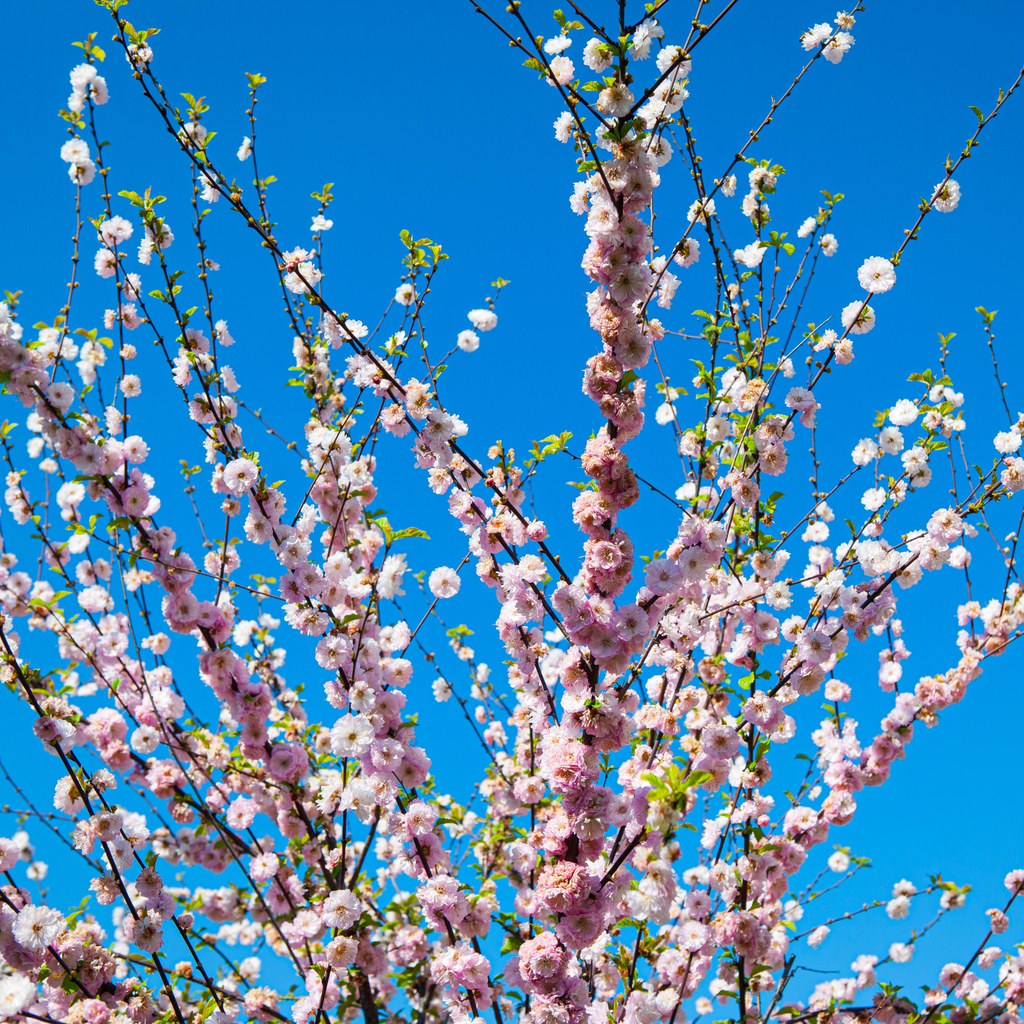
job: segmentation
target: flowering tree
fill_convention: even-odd
[[[314,195],[313,249],[290,248],[275,233],[254,140],[261,74],[248,74],[250,133],[237,152],[244,184],[207,127],[202,98],[176,108],[161,85],[155,34],[123,20],[125,0],[100,0],[113,19],[121,89],[140,89],[191,179],[199,282],[186,280],[160,196],[119,188],[105,159],[106,53],[88,36],[63,116],[75,218],[72,285],[54,322],[23,326],[16,292],[0,308],[0,363],[9,414],[0,436],[7,470],[5,552],[0,559],[0,673],[13,698],[31,705],[57,812],[23,811],[72,850],[87,898],[69,914],[34,900],[24,881],[40,874],[25,831],[0,839],[0,1016],[76,1024],[262,1021],[516,1019],[535,1024],[676,1023],[717,1011],[737,1021],[1019,1022],[1024,958],[995,946],[1024,878],[1012,871],[986,934],[967,938],[917,1001],[887,983],[888,966],[912,959],[916,934],[810,990],[799,981],[798,939],[818,947],[834,922],[800,925],[829,868],[843,885],[865,862],[818,849],[856,814],[859,790],[884,785],[921,725],[929,727],[1020,633],[1024,603],[1013,560],[1021,520],[1013,495],[1024,487],[1023,419],[1009,413],[992,455],[964,449],[964,396],[942,367],[918,373],[860,440],[843,471],[826,479],[815,451],[816,414],[874,320],[926,218],[958,208],[957,170],[1022,79],[1018,77],[942,171],[895,253],[864,259],[851,301],[800,331],[819,261],[836,253],[834,194],[792,235],[770,229],[769,201],[784,169],[753,155],[757,136],[803,79],[850,52],[857,9],[802,35],[806,63],[718,178],[706,178],[687,115],[687,81],[700,44],[728,14],[671,25],[666,0],[632,14],[621,0],[609,29],[571,2],[546,39],[515,0],[501,14],[474,7],[564,105],[553,132],[578,155],[571,202],[588,238],[581,267],[593,284],[585,309],[596,336],[583,370],[583,392],[595,403],[593,434],[581,445],[564,432],[534,443],[526,460],[501,443],[476,449],[440,372],[496,326],[501,278],[440,360],[427,349],[423,311],[446,256],[439,245],[406,232],[396,294],[373,328],[342,312],[323,277],[331,186]],[[295,488],[272,483],[239,422],[239,383],[225,358],[234,340],[212,305],[206,216],[226,207],[272,257],[309,415],[283,436],[305,471]],[[412,460],[465,537],[465,558],[419,577],[430,606],[414,625],[403,614],[409,543],[426,537],[373,511],[378,460]],[[169,521],[157,493],[176,466],[158,466],[130,421],[146,387],[167,373],[185,406],[165,410],[204,444],[207,467],[183,465],[206,552],[186,550],[191,525]],[[897,603],[903,590],[941,586],[956,573],[965,578],[956,664],[911,684]],[[495,594],[495,628],[507,671],[499,681],[467,646],[468,626],[446,630],[471,679],[448,679],[423,641],[473,568],[467,588]],[[486,776],[452,796],[437,790],[419,707],[453,698],[487,757]],[[582,552],[556,551],[526,492],[557,460],[573,458],[587,474],[570,509],[552,501],[546,518],[571,518],[583,535]],[[874,658],[881,643],[878,683],[892,705],[870,739],[842,709],[854,696],[842,658]],[[664,343],[673,300],[700,259],[714,274],[684,359]],[[681,238],[655,231],[654,194],[674,153],[696,190]],[[643,501],[674,505],[678,530],[640,558],[619,514]],[[939,877],[906,882],[862,909],[904,918],[916,893],[939,893],[939,917],[963,904],[966,890]],[[971,593],[970,558],[1011,526],[1004,584],[984,605]],[[640,479],[628,463],[656,388],[654,440],[679,457],[664,481]],[[283,684],[276,631],[290,627],[334,714],[321,724],[322,699]],[[90,266],[111,288],[103,325],[75,299],[76,275]],[[811,487],[783,485],[794,447],[810,445]],[[791,743],[806,764],[791,792],[772,779]],[[694,396],[673,384],[695,355]],[[136,331],[155,340],[155,359],[141,358]],[[240,566],[267,569],[241,583]]]

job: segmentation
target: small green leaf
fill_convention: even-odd
[[[429,535],[421,529],[413,527],[409,527],[397,531],[391,534],[390,539],[391,542],[398,540],[412,538],[430,539]]]
[[[628,370],[622,377],[619,382],[616,390],[620,393],[632,383],[638,379],[639,379],[639,375],[633,370]]]
[[[384,536],[386,545],[389,547],[393,536],[393,532],[389,521],[386,517],[382,516],[370,521],[374,523],[378,526]]]

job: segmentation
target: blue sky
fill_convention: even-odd
[[[425,321],[444,352],[500,274],[513,282],[498,301],[499,326],[472,355],[458,353],[443,381],[446,400],[469,423],[475,452],[499,438],[523,452],[531,439],[572,429],[578,450],[597,421],[578,388],[583,361],[595,350],[583,305],[588,283],[578,265],[587,240],[567,201],[575,177],[572,153],[551,137],[558,96],[528,71],[468,2],[362,4],[309,1],[293,14],[267,1],[235,5],[136,1],[124,11],[137,26],[160,26],[154,68],[172,97],[186,91],[207,97],[216,157],[228,173],[249,174],[232,155],[248,129],[244,71],[267,75],[258,108],[261,169],[278,177],[269,199],[279,238],[288,247],[308,243],[313,190],[335,181],[334,227],[325,240],[326,290],[335,307],[374,324],[401,275],[400,229],[439,240],[449,254]],[[942,177],[942,162],[974,129],[973,103],[986,111],[1018,72],[1024,9],[1012,3],[987,3],[981,23],[967,26],[959,3],[868,2],[853,31],[857,43],[838,67],[820,62],[750,152],[786,166],[772,209],[774,229],[792,232],[816,209],[821,188],[846,194],[833,226],[841,248],[823,267],[806,320],[824,320],[858,295],[854,270],[869,255],[889,255],[916,217],[916,203]],[[1014,96],[958,176],[965,197],[954,215],[928,217],[920,240],[910,245],[894,292],[878,303],[879,327],[857,343],[855,362],[830,378],[822,397],[823,478],[845,473],[855,440],[869,433],[874,411],[908,395],[907,374],[937,363],[936,333],[957,332],[949,365],[957,388],[967,393],[968,435],[978,461],[987,460],[1002,416],[975,305],[1001,310],[995,325],[1003,380],[1020,380],[1023,313],[1018,277],[1015,182],[1023,156],[1024,96]],[[1006,835],[1006,790],[1016,762],[1012,736],[993,713],[1010,701],[1015,651],[989,670],[934,731],[919,728],[908,759],[884,788],[863,793],[859,817],[833,837],[876,863],[851,900],[885,897],[893,881],[939,872],[977,888],[955,929],[972,945],[983,932],[983,909],[1002,899],[1001,876],[1019,862],[1019,845]],[[105,13],[84,0],[49,0],[42,27],[39,6],[21,5],[6,13],[8,76],[19,88],[7,101],[8,156],[0,165],[0,288],[24,290],[23,321],[51,320],[65,299],[74,200],[59,151],[73,40],[98,29],[101,44],[111,36]],[[803,64],[799,33],[836,15],[830,2],[780,2],[771,9],[742,0],[695,53],[688,106],[707,177],[716,177]],[[291,341],[267,258],[224,209],[215,208],[206,225],[215,261],[214,304],[239,342],[230,359],[248,397],[278,429],[297,422],[304,403],[281,385],[291,364]],[[146,188],[172,197],[165,209],[178,238],[169,256],[190,274],[196,258],[188,244],[187,167],[155,122],[111,44],[104,69],[112,100],[100,113],[114,190]],[[426,528],[433,539],[408,549],[414,570],[458,562],[463,550],[442,502],[428,491],[394,441],[377,479],[392,522]],[[953,608],[964,599],[962,580],[946,570],[904,606],[909,677],[940,671],[955,661]],[[169,392],[147,341],[138,362],[148,394],[136,424],[165,459],[202,461],[198,435],[168,430]],[[566,462],[546,466],[534,492],[560,548],[575,557],[580,539],[567,519],[576,469]],[[425,723],[460,730],[467,746],[434,753],[441,783],[456,787],[463,766],[480,759],[454,705],[433,706],[420,666]],[[630,447],[635,466],[671,491],[681,483],[667,429],[650,424],[648,440]],[[858,653],[849,681],[858,688],[852,712],[867,739],[886,707],[873,678],[876,646]],[[676,510],[647,496],[627,523],[641,552],[663,546],[676,527]],[[474,626],[479,657],[499,665],[504,654],[484,637],[495,609],[470,583],[446,614]],[[666,227],[681,223],[694,193],[678,154],[666,168],[657,201]],[[845,965],[858,951],[881,953],[906,931],[886,921],[869,945],[835,934],[810,962]],[[74,317],[76,325],[98,326],[109,295],[91,272],[92,242],[88,242]],[[692,309],[708,305],[706,266],[697,265],[664,320],[675,330],[693,328]],[[250,420],[245,436],[284,477],[297,480],[296,460]],[[941,957],[953,931],[926,946],[898,979],[916,980],[923,967],[965,955],[962,945]],[[180,482],[167,471],[157,482],[168,518],[188,518]],[[674,378],[686,382],[695,351],[679,340],[664,352]],[[535,33],[554,33],[550,10],[531,0],[523,8]],[[319,689],[296,643],[284,674]],[[1001,585],[1000,573],[982,571],[983,547],[971,575],[985,597]],[[681,42],[690,13],[666,12],[667,42]],[[737,247],[753,239],[734,211],[727,225]],[[88,214],[98,213],[99,183],[86,189]],[[429,638],[431,650],[445,650],[439,628]],[[569,55],[577,61],[586,36],[579,33]],[[1011,383],[1010,407],[1024,406]]]

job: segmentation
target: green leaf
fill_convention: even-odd
[[[402,539],[413,538],[430,539],[429,535],[421,529],[412,527],[402,529],[391,534],[390,540],[391,542]]]
[[[548,455],[557,453],[565,450],[567,443],[573,436],[571,432],[563,432],[558,435],[550,435],[542,439],[540,443],[546,446],[537,452],[538,444],[534,441],[534,450],[540,459]]]
[[[979,107],[972,105],[971,104],[970,108],[975,114],[977,118],[980,126],[983,123],[984,119],[982,112]]]
[[[630,384],[639,379],[639,375],[634,370],[628,370],[622,377],[619,382],[616,390],[620,393],[627,388]]]
[[[641,777],[643,781],[647,783],[652,787],[649,797],[661,798],[662,793],[666,798],[670,793],[666,781],[658,776],[651,772],[644,772]]]
[[[681,782],[679,788],[685,790],[702,784],[711,779],[711,773],[706,771],[691,771],[689,775]]]
[[[386,545],[390,546],[393,536],[393,532],[389,520],[383,516],[376,519],[370,520],[379,527],[384,536]]]

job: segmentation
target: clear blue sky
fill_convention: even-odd
[[[474,451],[500,437],[523,452],[531,439],[566,429],[584,438],[596,424],[579,387],[582,363],[595,348],[582,305],[588,284],[578,266],[587,239],[566,201],[574,179],[572,153],[551,138],[557,94],[534,78],[468,2],[398,0],[385,6],[313,0],[299,6],[135,1],[124,12],[138,26],[160,26],[154,68],[170,94],[206,95],[220,163],[232,173],[235,149],[248,130],[244,70],[268,76],[258,105],[262,170],[277,177],[270,204],[283,245],[307,243],[313,190],[335,181],[334,228],[326,238],[327,291],[336,307],[374,324],[398,282],[401,228],[439,240],[452,257],[439,279],[426,325],[446,348],[499,274],[513,281],[499,302],[500,325],[473,355],[459,355],[443,381],[452,406],[470,425]],[[846,194],[834,226],[840,252],[826,264],[808,320],[831,315],[857,295],[854,271],[867,255],[889,255],[916,216],[916,203],[940,179],[942,162],[974,129],[973,103],[987,111],[1020,69],[1024,7],[993,1],[971,17],[953,0],[869,0],[854,29],[857,44],[838,67],[820,62],[751,152],[788,169],[772,204],[773,228],[792,231],[816,208],[820,188]],[[996,326],[1003,379],[1019,381],[1024,307],[1019,286],[1016,182],[1024,153],[1024,94],[987,129],[977,153],[958,174],[964,197],[955,215],[929,217],[919,242],[911,244],[895,290],[879,306],[879,327],[856,345],[858,356],[824,391],[823,436],[836,447],[836,476],[876,410],[904,397],[907,373],[936,363],[936,333],[957,332],[950,364],[958,389],[968,392],[968,436],[985,459],[1001,420],[975,305],[1001,310]],[[910,755],[885,787],[862,794],[855,824],[832,835],[876,864],[852,899],[886,897],[892,882],[938,871],[978,887],[954,928],[927,943],[897,981],[917,982],[923,967],[967,954],[951,935],[981,936],[984,909],[1002,898],[1001,877],[1021,859],[1004,784],[1015,777],[1016,742],[993,713],[1011,700],[1016,652],[989,670],[935,731],[919,728]],[[73,50],[68,43],[94,29],[105,44],[111,23],[89,0],[50,0],[7,10],[6,158],[0,163],[0,288],[24,290],[23,321],[51,320],[64,300],[73,212],[72,190],[58,156]],[[798,34],[835,14],[835,3],[785,0],[772,8],[742,0],[695,54],[688,106],[708,177],[716,176],[804,62]],[[205,221],[220,271],[214,282],[216,315],[226,317],[238,342],[231,360],[245,391],[276,426],[296,422],[303,405],[280,387],[291,364],[291,340],[265,257],[222,208]],[[112,102],[100,111],[115,190],[152,188],[173,198],[166,208],[178,238],[169,255],[190,272],[187,167],[148,111],[112,45],[105,66]],[[443,506],[410,470],[402,445],[391,444],[397,468],[380,471],[381,499],[395,523],[424,526],[435,540],[409,553],[414,569],[457,563],[461,550]],[[942,670],[955,661],[953,609],[963,598],[962,581],[946,570],[940,587],[903,607],[911,677]],[[166,457],[202,461],[197,435],[163,431],[167,396],[153,352],[139,359],[150,397],[136,423]],[[548,468],[535,494],[562,550],[575,553],[579,538],[567,523],[572,466]],[[435,709],[419,667],[426,722],[465,730],[466,748],[433,755],[443,785],[457,786],[460,766],[479,759],[454,705]],[[864,942],[833,934],[815,959],[844,969],[857,951],[880,953],[906,929],[880,920]],[[858,695],[852,711],[866,740],[885,708],[873,677],[873,649],[856,651]],[[630,524],[641,551],[661,546],[674,529],[676,511],[647,498]],[[667,167],[658,201],[667,223],[679,222],[694,195],[678,155]],[[670,438],[651,423],[649,443],[633,445],[630,457],[645,476],[673,466]],[[92,273],[88,243],[75,325],[98,326],[108,296]],[[686,278],[667,323],[676,330],[692,326],[689,310],[708,304],[702,269]],[[482,635],[497,609],[473,607],[478,594],[450,613],[476,627],[479,655],[497,665],[504,655]],[[187,515],[178,479],[157,481],[168,518]],[[295,644],[285,675],[319,689],[320,673],[308,671]],[[270,438],[257,446],[295,480],[296,462]],[[555,29],[548,8],[531,0],[523,6],[537,33]],[[667,42],[681,42],[690,13],[666,13]],[[669,354],[679,380],[687,379],[690,353],[682,344]],[[998,587],[998,574],[973,573],[985,597]],[[89,214],[98,213],[99,183],[86,190]],[[247,440],[255,446],[259,425],[247,424]],[[1011,410],[1024,405],[1011,385]],[[928,920],[923,905],[909,923]]]

